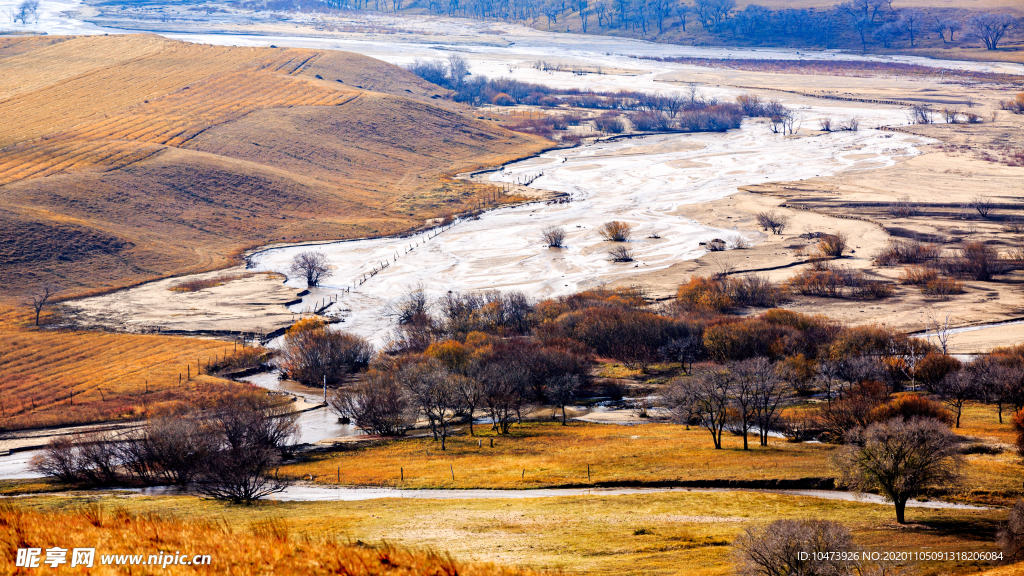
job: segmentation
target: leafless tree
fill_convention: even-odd
[[[830,132],[833,130],[832,126],[833,122],[831,116],[826,116],[819,119],[819,130],[826,132]]]
[[[930,107],[926,105],[918,104],[913,106],[912,106],[909,112],[909,117],[912,124],[933,124],[934,113]]]
[[[722,449],[722,433],[728,421],[729,410],[732,405],[732,399],[736,386],[736,377],[730,371],[720,368],[698,371],[693,376],[689,392],[692,396],[692,409],[701,426],[708,430],[712,436],[715,449]]]
[[[846,436],[846,445],[835,453],[833,464],[842,483],[854,489],[865,491],[876,489],[895,504],[897,523],[905,524],[905,508],[908,500],[933,488],[940,488],[959,481],[959,472],[962,460],[958,448],[959,438],[944,424],[934,419],[911,419],[895,418],[888,421],[875,423],[865,428],[852,429]]]
[[[307,285],[311,287],[319,285],[322,280],[332,275],[326,256],[320,252],[307,251],[299,254],[294,257],[290,266],[289,271],[291,274],[302,277],[306,280]]]
[[[217,409],[208,419],[209,427],[215,447],[195,481],[196,489],[203,494],[237,503],[249,503],[285,489],[292,482],[279,476],[277,472],[283,450],[287,450],[298,433],[295,414],[288,406],[272,404],[262,399],[241,397]]]
[[[634,260],[634,251],[627,246],[618,246],[608,251],[610,259],[614,262],[630,262]]]
[[[581,384],[580,379],[577,375],[569,374],[561,374],[554,377],[548,384],[546,391],[548,398],[553,404],[561,409],[562,415],[562,426],[566,425],[566,406],[575,400],[578,396]]]
[[[838,523],[821,520],[787,520],[775,520],[767,525],[748,528],[734,543],[739,566],[738,573],[745,576],[823,575],[838,576],[850,574],[849,563],[839,558],[839,553],[851,550],[853,543],[849,531]]]
[[[969,401],[979,398],[980,392],[974,380],[969,373],[959,370],[946,375],[937,385],[936,392],[943,402],[955,416],[955,427],[959,428],[963,406]]]
[[[31,306],[34,312],[35,326],[39,326],[41,313],[46,306],[51,303],[54,298],[60,291],[60,287],[55,284],[48,283],[38,286],[28,297],[26,303]]]
[[[484,385],[484,404],[495,428],[499,434],[508,434],[513,422],[528,404],[527,379],[528,375],[522,367],[513,363],[495,362],[489,362],[478,374]]]
[[[464,376],[449,373],[438,361],[434,360],[405,366],[400,371],[398,377],[407,388],[420,410],[427,419],[436,439],[440,439],[442,451],[446,450],[446,439],[450,436],[451,426],[464,411],[463,397],[460,391],[460,381]]]
[[[23,0],[17,7],[10,12],[12,20],[16,23],[20,20],[23,25],[25,25],[29,22],[36,22],[38,19],[38,14],[39,0]]]
[[[549,248],[562,248],[566,234],[564,228],[555,226],[548,226],[542,230],[542,238]]]
[[[915,48],[915,39],[920,32],[924,22],[925,15],[921,10],[912,8],[901,10],[898,23],[906,33],[910,42],[910,47]]]
[[[904,195],[897,199],[898,200],[889,206],[889,213],[896,217],[905,218],[917,215],[917,205],[910,200],[909,196]]]
[[[783,403],[790,395],[789,389],[780,377],[779,372],[776,365],[766,358],[754,358],[736,363],[734,370],[741,381],[745,381],[750,390],[752,400],[753,422],[758,426],[760,446],[767,446],[768,433],[777,423]]]
[[[350,418],[358,428],[368,433],[386,436],[401,436],[415,423],[416,406],[408,391],[394,372],[372,370],[354,385],[338,389],[329,399],[330,406],[342,417]]]
[[[934,336],[938,342],[943,355],[948,354],[948,342],[953,335],[951,325],[952,316],[949,312],[941,319],[929,312],[929,325],[932,330]]]
[[[739,427],[739,431],[743,438],[743,450],[749,450],[748,433],[755,417],[754,407],[756,395],[755,387],[757,376],[752,373],[756,370],[751,366],[739,363],[730,363],[727,368],[734,376],[733,380],[732,389],[729,395],[729,401],[732,409],[730,415]]]
[[[1017,24],[1017,19],[1010,14],[980,13],[972,17],[969,23],[972,35],[977,38],[983,41],[987,50],[997,50],[999,43],[1009,29]]]
[[[692,369],[692,362],[700,358],[704,350],[703,340],[696,334],[688,334],[685,336],[669,340],[659,351],[663,358],[672,362],[680,362],[683,373],[689,373]]]
[[[424,319],[429,316],[431,304],[425,288],[419,284],[416,288],[410,290],[396,301],[389,303],[386,309],[386,313],[395,319],[400,326],[411,325],[419,323]]]
[[[988,197],[978,195],[973,198],[970,205],[983,218],[987,218],[993,207],[993,201]]]

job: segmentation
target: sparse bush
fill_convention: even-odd
[[[953,415],[938,402],[919,396],[903,396],[874,408],[867,417],[870,422],[884,422],[896,418],[909,420],[913,418],[932,418],[950,427],[954,422]]]
[[[893,266],[901,264],[918,264],[938,258],[942,249],[935,245],[923,243],[917,240],[893,238],[889,240],[887,246],[877,253],[873,258],[874,263],[879,266]]]
[[[916,285],[921,286],[927,283],[939,279],[938,273],[935,269],[922,266],[910,266],[902,270],[900,277],[900,283],[906,285]]]
[[[629,223],[618,221],[613,221],[603,224],[598,230],[599,234],[607,241],[622,242],[627,242],[631,239],[632,227]]]
[[[826,132],[831,132],[833,129],[833,122],[832,117],[826,116],[819,119],[819,130]]]
[[[726,241],[716,238],[705,243],[705,247],[711,252],[725,251],[727,247]]]
[[[750,242],[746,239],[739,235],[734,235],[731,240],[731,244],[733,249],[744,250],[750,248]]]
[[[827,257],[832,258],[841,258],[842,254],[846,249],[848,240],[848,236],[844,232],[839,232],[835,234],[823,234],[817,245],[818,252]]]
[[[610,112],[605,112],[600,115],[594,120],[596,128],[606,133],[621,134],[625,129],[625,125],[622,121],[619,114]]]
[[[555,226],[550,226],[542,229],[542,237],[547,246],[551,248],[561,248],[565,239],[566,234],[564,228]]]
[[[1018,499],[1010,510],[1006,523],[1002,526],[997,535],[997,541],[1004,555],[1004,561],[1012,563],[1024,559],[1024,499]]]
[[[632,249],[627,246],[618,246],[608,251],[610,259],[614,262],[632,262],[634,259],[634,254]]]
[[[967,242],[959,249],[956,256],[945,259],[942,263],[943,268],[951,276],[979,281],[990,281],[994,275],[1003,272],[1003,267],[998,259],[998,255],[992,247],[982,242]]]
[[[671,129],[671,121],[667,115],[659,111],[641,111],[630,115],[629,119],[635,130],[647,132],[650,131],[665,131]]]
[[[964,294],[964,288],[962,283],[949,278],[935,278],[924,282],[922,291],[925,295],[935,297],[941,299],[949,299],[952,295]]]
[[[1000,107],[1004,110],[1012,111],[1015,114],[1024,114],[1024,92],[1018,94],[1013,99],[1000,102]]]
[[[771,211],[761,212],[756,215],[757,221],[764,231],[771,230],[773,234],[780,235],[784,232],[790,221],[789,217],[773,210]]]
[[[910,201],[909,196],[903,196],[889,206],[889,213],[895,217],[902,218],[917,216],[918,208],[916,204]]]

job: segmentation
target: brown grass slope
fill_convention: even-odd
[[[96,547],[92,574],[194,574],[198,570],[206,574],[346,574],[352,576],[424,576],[429,575],[506,576],[539,574],[532,570],[456,561],[447,555],[425,550],[411,550],[390,545],[369,546],[362,543],[344,543],[336,539],[292,536],[286,523],[272,519],[235,527],[215,520],[188,520],[130,513],[123,509],[105,509],[98,505],[62,512],[38,512],[17,504],[5,503],[0,507],[0,540],[6,562],[0,563],[0,574],[20,574],[27,570],[14,567],[18,547]],[[196,554],[211,556],[209,566],[147,565],[150,555],[182,554],[191,562]],[[103,555],[142,555],[132,566],[114,566],[112,561],[104,565]],[[42,569],[59,574],[81,574],[83,567],[71,568],[69,549],[68,562],[54,570],[40,563]]]
[[[10,303],[36,282],[57,281],[72,295],[119,287],[159,277],[221,267],[243,249],[273,241],[356,237],[400,231],[473,200],[479,188],[448,179],[453,172],[506,161],[542,148],[542,140],[510,132],[461,113],[454,104],[437,105],[438,88],[390,64],[348,53],[290,49],[229,48],[189,44],[146,35],[31,39],[0,42],[0,111],[6,127],[0,141],[0,291]]]

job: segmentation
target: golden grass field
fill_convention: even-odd
[[[174,41],[151,35],[14,38],[0,41],[0,110],[7,130],[0,137],[0,297],[10,304],[40,281],[59,281],[68,296],[108,290],[155,278],[225,267],[244,249],[274,242],[358,237],[393,233],[422,226],[425,220],[474,205],[491,195],[489,187],[450,178],[457,172],[502,162],[543,149],[545,140],[511,132],[463,113],[463,108],[436,97],[440,89],[399,68],[365,57],[341,52],[292,49],[215,47]]]
[[[723,575],[735,573],[731,544],[746,527],[778,519],[825,518],[848,526],[857,544],[877,550],[995,551],[994,534],[1005,515],[1005,510],[970,510],[908,509],[908,525],[896,526],[890,506],[754,492],[675,491],[640,495],[599,495],[514,499],[476,499],[456,500],[384,499],[350,502],[265,502],[250,506],[236,506],[190,496],[151,497],[77,493],[16,498],[17,506],[35,510],[81,516],[83,507],[102,504],[108,517],[116,517],[119,508],[133,515],[156,514],[180,524],[207,521],[234,527],[231,538],[217,537],[221,562],[235,562],[251,541],[243,528],[271,524],[290,535],[290,545],[306,551],[303,541],[325,539],[392,544],[447,552],[461,561],[479,561],[573,574],[662,575]],[[974,573],[992,566],[983,562],[948,563],[938,562],[918,565],[920,575]],[[68,531],[46,532],[37,545],[79,545],[81,539],[67,537]],[[188,531],[161,530],[158,522],[157,536],[173,542],[189,537]],[[80,519],[69,519],[73,526],[85,525],[89,535],[97,532]],[[136,549],[146,550],[154,538],[142,538]],[[112,536],[111,548],[126,541]],[[281,549],[281,563],[289,556]],[[124,531],[133,536],[133,524]]]
[[[770,438],[768,447],[760,447],[752,435],[750,451],[742,451],[742,437],[725,435],[723,450],[714,450],[708,431],[700,428],[658,423],[627,426],[574,422],[567,426],[554,423],[523,422],[507,436],[496,436],[484,426],[477,426],[477,437],[470,437],[467,430],[448,440],[446,452],[431,437],[381,441],[313,456],[310,461],[284,467],[281,471],[297,478],[312,475],[316,483],[352,485],[381,485],[413,489],[432,488],[457,488],[520,489],[566,486],[607,486],[667,483],[683,481],[789,480],[833,477],[827,460],[834,446],[827,444],[791,443],[781,438]],[[958,433],[976,442],[1003,448],[1000,454],[975,454],[967,456],[965,492],[951,495],[955,499],[1006,505],[1023,495],[1020,481],[1024,474],[1024,466],[1012,447],[1014,436],[1009,413],[1004,413],[1004,424],[999,424],[994,406],[973,404],[966,407]]]
[[[235,525],[212,517],[188,520],[133,513],[125,509],[91,505],[72,510],[39,512],[8,502],[0,505],[0,533],[5,561],[0,568],[2,574],[25,573],[13,566],[18,547],[96,547],[96,554],[90,574],[193,574],[198,571],[209,574],[257,573],[286,575],[297,574],[346,574],[352,576],[447,574],[473,576],[500,576],[527,575],[535,572],[478,563],[457,562],[446,555],[427,550],[411,550],[384,544],[372,547],[335,538],[308,538],[294,534],[286,523],[274,519],[260,520]],[[101,565],[103,555],[143,555],[141,561],[148,562],[150,553],[160,558],[161,554],[186,554],[190,562],[196,554],[212,556],[209,566],[134,566],[130,568]],[[69,563],[54,570],[42,564],[42,569],[51,573],[80,574],[83,568],[70,568]]]
[[[32,321],[28,314],[16,309],[0,309],[0,430],[83,424],[100,421],[140,419],[151,413],[188,403],[210,404],[222,395],[239,391],[245,386],[204,374],[198,376],[197,361],[204,365],[214,358],[232,353],[234,344],[216,340],[148,335],[42,330],[30,328]],[[178,383],[179,373],[186,375],[191,370],[192,379]]]

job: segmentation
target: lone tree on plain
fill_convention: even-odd
[[[319,285],[321,281],[333,274],[329,268],[326,256],[320,252],[303,252],[295,256],[289,269],[290,274],[304,277],[308,286],[313,287]]]
[[[1016,24],[1017,20],[1010,14],[980,13],[971,18],[970,23],[970,28],[973,35],[983,41],[988,51],[997,50],[999,43],[1008,30]]]
[[[877,489],[895,505],[897,523],[905,524],[905,508],[908,500],[928,490],[957,482],[960,478],[959,471],[962,461],[958,449],[958,437],[944,424],[933,418],[904,420],[900,417],[888,421],[875,423],[865,428],[855,428],[847,434],[847,445],[837,452],[833,463],[842,482],[852,488],[863,491]]]
[[[555,226],[550,226],[542,229],[542,238],[549,248],[562,248],[566,234],[563,228]]]
[[[631,239],[632,227],[628,223],[617,221],[612,221],[604,224],[597,230],[605,240],[617,242],[627,242]]]
[[[32,307],[34,311],[34,319],[35,326],[39,326],[41,313],[45,306],[49,305],[60,289],[56,284],[45,284],[40,286],[29,296],[27,301],[28,305]]]

